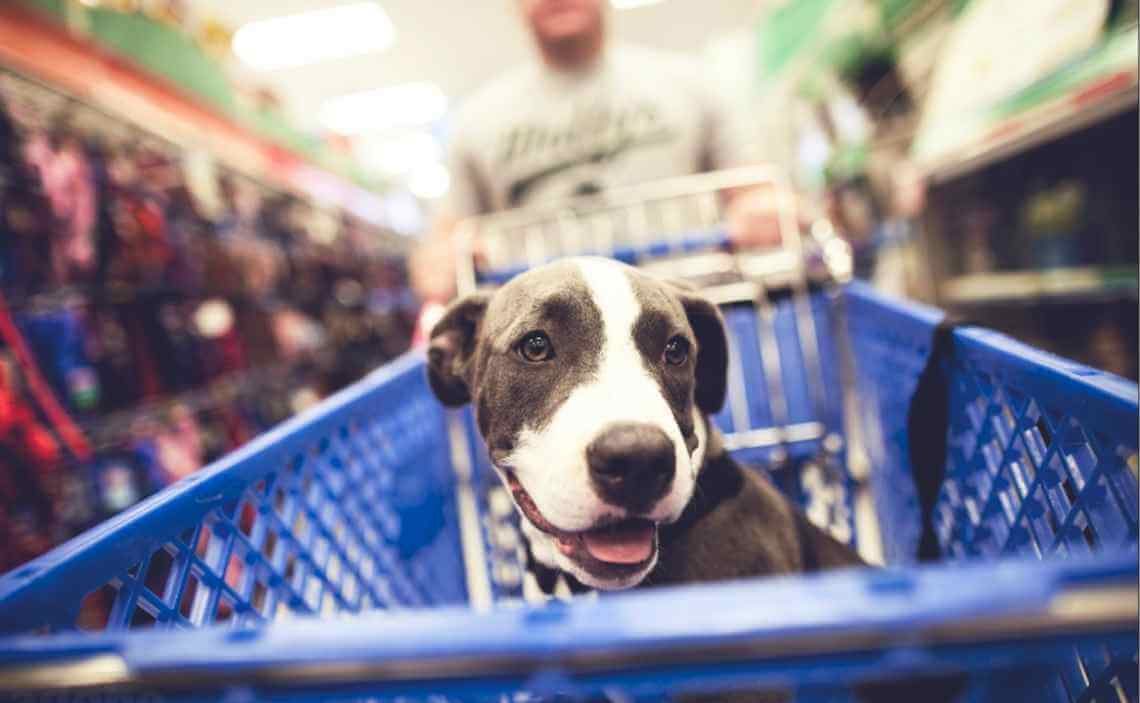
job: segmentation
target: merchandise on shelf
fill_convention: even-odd
[[[331,212],[233,173],[202,165],[206,159],[7,74],[0,83],[0,290],[10,321],[0,345],[0,523],[0,572],[28,559],[83,528],[188,475],[323,396],[355,380],[408,347],[415,306],[392,235],[344,213]],[[92,452],[77,452],[62,423]]]

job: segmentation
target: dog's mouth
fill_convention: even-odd
[[[551,524],[541,513],[528,493],[511,471],[503,471],[515,502],[526,518],[538,529],[554,538],[558,549],[563,555],[573,560],[592,574],[605,578],[617,578],[634,574],[648,566],[655,557],[657,549],[657,523],[643,518],[629,518],[617,521],[610,521],[587,530],[574,532],[562,530]]]

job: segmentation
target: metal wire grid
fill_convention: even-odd
[[[639,259],[700,250],[727,243],[725,206],[731,193],[746,188],[769,188],[784,246],[798,255],[802,249],[795,205],[785,178],[778,170],[764,167],[750,167],[676,178],[610,190],[598,195],[471,218],[460,223],[457,238],[458,267],[457,284],[460,294],[474,290],[479,282],[478,268],[485,272],[518,272],[564,256],[593,254],[631,261]]]

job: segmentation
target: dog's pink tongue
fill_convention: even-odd
[[[598,560],[611,563],[632,564],[643,562],[651,556],[655,529],[652,523],[647,522],[623,523],[613,527],[583,533],[583,543],[589,553]]]

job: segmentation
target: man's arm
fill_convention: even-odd
[[[725,96],[713,88],[699,85],[698,101],[702,116],[702,170],[720,170],[761,164],[755,139],[747,128],[742,116],[746,111],[743,107],[734,107]],[[726,219],[729,236],[736,246],[743,248],[768,248],[780,246],[783,241],[779,214],[781,206],[795,208],[797,201],[795,194],[787,186],[774,183],[733,190],[727,194]]]
[[[448,169],[451,181],[447,198],[441,205],[429,230],[410,256],[409,265],[412,287],[423,302],[446,302],[455,296],[456,272],[456,247],[455,238],[457,226],[463,219],[485,213],[490,209],[489,194],[475,162],[467,148],[467,136],[461,120],[460,125],[453,134],[448,146]]]

